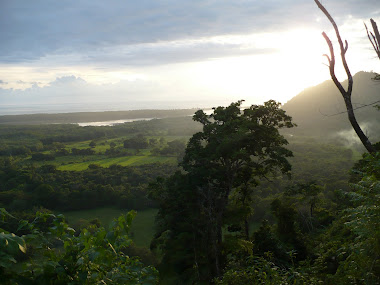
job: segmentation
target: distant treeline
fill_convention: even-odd
[[[47,164],[37,168],[32,166],[27,168],[18,168],[8,163],[0,167],[0,207],[6,206],[9,210],[16,211],[29,211],[36,207],[42,206],[49,209],[56,210],[77,210],[90,209],[103,206],[117,206],[121,208],[135,209],[139,210],[156,206],[148,197],[147,185],[157,177],[165,177],[173,173],[178,168],[174,165],[166,164],[149,164],[132,167],[125,167],[117,165],[113,165],[108,168],[103,168],[95,164],[89,165],[88,169],[84,171],[58,171],[54,165]]]
[[[91,112],[62,113],[58,114],[36,114],[14,115],[8,115],[0,116],[0,124],[53,124],[59,123],[64,124],[69,123],[92,122],[105,121],[129,119],[148,118],[160,118],[184,116],[192,115],[197,109],[176,109],[174,110],[141,110],[119,111]]]
[[[198,131],[200,126],[195,122],[191,120],[191,116],[185,117],[169,118],[147,121],[138,121],[130,123],[126,123],[114,126],[90,127],[81,127],[77,125],[67,124],[41,125],[31,125],[27,126],[15,125],[0,125],[0,132],[1,136],[0,143],[0,155],[28,155],[32,152],[45,150],[49,149],[49,145],[56,143],[62,143],[75,142],[107,138],[107,139],[125,136],[136,135],[140,133],[147,135],[189,136]]]

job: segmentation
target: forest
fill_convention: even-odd
[[[227,107],[215,107],[210,115],[199,109],[191,118],[186,111],[165,118],[124,123],[113,126],[83,127],[73,124],[0,124],[0,273],[2,284],[333,284],[378,284],[380,280],[379,181],[380,173],[379,152],[368,154],[361,147],[347,146],[340,138],[315,135],[292,118],[281,104],[272,100],[260,105],[244,106],[244,101],[233,102]]]

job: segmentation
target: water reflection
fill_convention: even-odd
[[[113,126],[119,124],[128,123],[126,122],[142,121],[151,120],[155,118],[134,118],[136,119],[131,119],[113,120],[109,121],[93,122],[87,122],[77,123],[78,125],[83,127],[88,126]]]

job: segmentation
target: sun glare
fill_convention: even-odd
[[[245,99],[250,103],[261,103],[269,99],[275,99],[284,103],[292,97],[304,89],[328,79],[328,72],[327,67],[323,64],[325,60],[322,56],[326,49],[324,41],[320,33],[315,31],[301,30],[296,30],[280,34],[266,34],[251,36],[254,40],[255,45],[260,52],[256,54],[219,59],[215,59],[205,62],[197,63],[193,68],[193,75],[198,83],[213,89],[216,92],[220,92],[238,99]]]

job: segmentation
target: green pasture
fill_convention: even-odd
[[[86,169],[89,164],[98,164],[104,167],[108,167],[113,164],[119,164],[123,166],[129,166],[146,164],[158,162],[161,163],[177,163],[176,157],[156,156],[151,156],[151,150],[155,147],[164,147],[166,143],[145,149],[140,149],[137,154],[135,149],[126,149],[131,155],[120,157],[110,157],[103,154],[112,147],[109,146],[112,142],[115,144],[115,148],[123,148],[125,140],[136,135],[128,135],[115,138],[106,138],[95,140],[96,146],[91,148],[95,151],[95,155],[77,155],[55,156],[55,160],[49,161],[31,161],[31,155],[25,156],[14,156],[13,158],[16,163],[22,166],[33,165],[39,167],[46,164],[56,165],[59,170],[71,170],[80,171]],[[86,140],[80,142],[60,143],[70,153],[72,148],[80,149],[85,149],[90,148],[90,144],[92,140]],[[174,140],[179,140],[188,141],[191,136],[167,135],[155,135],[151,136],[147,135],[146,139],[156,138],[158,142],[163,137],[165,142],[170,142]],[[53,149],[45,150],[39,152],[54,155],[56,151]]]
[[[87,169],[90,164],[96,164],[102,167],[108,167],[115,164],[123,166],[133,166],[146,164],[157,163],[165,163],[176,164],[177,162],[176,157],[153,156],[141,155],[135,156],[127,156],[108,158],[104,156],[95,156],[94,159],[84,161],[80,162],[81,161],[72,162],[65,164],[57,166],[57,169],[61,170],[78,171]],[[58,162],[59,160],[55,161]]]
[[[127,213],[128,210],[109,207],[103,207],[101,208],[75,211],[63,212],[64,215],[69,224],[73,226],[84,225],[97,217],[101,222],[102,226],[108,227],[113,220],[123,214]],[[149,248],[149,246],[154,234],[154,222],[158,209],[146,209],[148,210],[137,211],[137,214],[132,224],[131,231],[131,237],[136,245],[141,247],[145,247]]]
[[[113,142],[115,143],[117,148],[118,147],[123,146],[123,140],[127,139],[125,137],[121,138],[114,139],[98,140],[93,140],[96,144],[96,146],[92,148],[96,153],[103,153],[108,149],[110,149],[110,143]],[[86,140],[88,141],[84,141],[72,143],[68,143],[65,145],[66,149],[70,151],[73,148],[82,149],[86,149],[91,147],[89,145],[92,140]]]
[[[25,166],[31,164],[39,167],[43,165],[48,164],[55,165],[58,170],[81,171],[87,169],[90,164],[97,164],[103,167],[108,167],[114,164],[125,166],[132,166],[155,163],[164,163],[177,164],[177,158],[173,156],[151,156],[149,150],[140,152],[138,155],[115,157],[110,157],[103,155],[88,155],[84,156],[78,155],[74,156],[72,155],[56,157],[56,159],[51,161],[31,161],[30,158],[32,156],[22,159],[18,159],[18,163]]]
[[[98,153],[102,153],[106,151],[106,150],[110,148],[110,143],[113,142],[115,143],[117,148],[118,147],[123,146],[125,140],[134,137],[134,135],[129,135],[131,136],[125,136],[111,139],[107,139],[95,140],[93,141],[97,144],[96,145],[93,149]],[[175,140],[183,140],[181,139],[188,141],[190,138],[190,136],[181,136],[169,135],[166,135],[162,136],[145,136],[147,140],[154,138],[158,140],[163,137],[165,141],[169,142]],[[71,150],[73,148],[81,149],[85,149],[90,147],[89,144],[90,144],[92,140],[88,140],[84,141],[71,143],[68,143],[65,145],[67,150]]]

